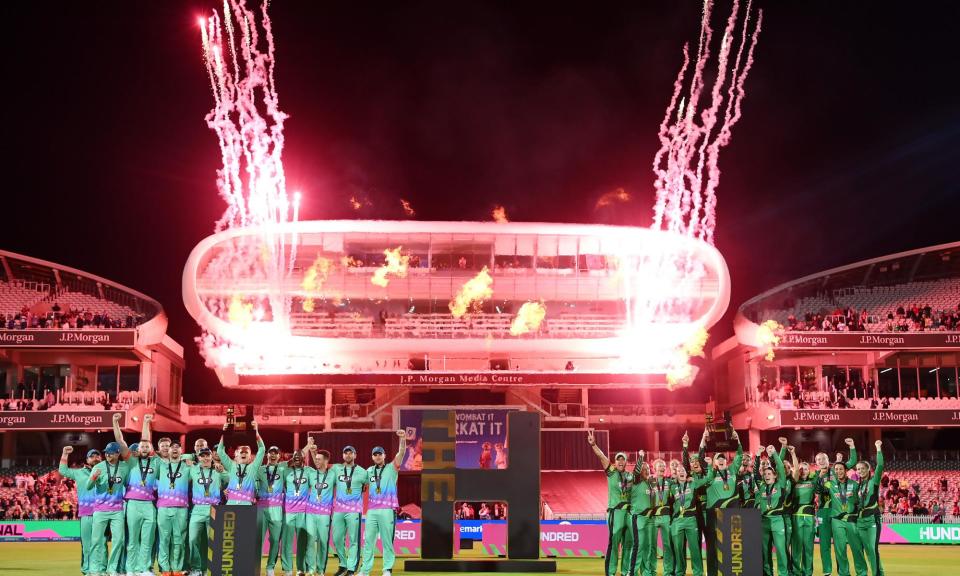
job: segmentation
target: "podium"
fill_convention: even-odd
[[[208,532],[208,573],[213,576],[261,576],[261,555],[262,543],[258,546],[257,507],[244,505],[219,505],[210,507],[210,526]]]
[[[708,518],[708,529],[714,530],[717,559],[717,573],[724,576],[761,576],[763,568],[761,546],[763,539],[760,511],[756,509],[732,508],[719,508],[713,510],[713,516]]]

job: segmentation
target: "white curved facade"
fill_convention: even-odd
[[[639,227],[536,223],[385,221],[304,221],[269,229],[231,229],[203,239],[193,250],[183,272],[183,299],[188,311],[226,354],[207,349],[207,360],[223,374],[343,373],[404,370],[410,357],[426,358],[432,370],[488,370],[492,359],[504,359],[530,370],[562,370],[568,361],[575,360],[578,370],[654,372],[666,353],[688,341],[699,330],[714,325],[726,311],[730,295],[729,271],[716,248],[690,238]],[[489,292],[462,317],[451,316],[448,304],[469,281],[487,269]],[[539,328],[523,334],[510,334],[509,325],[524,302],[542,302],[547,314]],[[385,261],[384,250],[398,250],[407,259],[404,274],[387,273],[385,286],[371,280]]]

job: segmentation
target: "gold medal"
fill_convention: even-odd
[[[848,506],[845,502],[842,506],[842,511],[846,512],[848,510]]]
[[[729,485],[725,482],[723,485],[723,489],[725,490],[729,490]]]
[[[170,490],[175,488],[175,482],[173,481],[171,481],[169,485]]]
[[[210,495],[210,491],[209,487],[205,486],[204,489],[204,495],[207,497],[211,496]]]
[[[352,488],[348,485],[346,489],[346,493],[348,494],[351,494],[352,492]]]
[[[680,508],[680,514],[683,514],[685,511],[685,506],[681,505]]]
[[[109,488],[108,486],[108,494],[112,494],[114,493],[113,488],[111,485]]]
[[[145,479],[141,479],[141,486],[146,486],[146,481]]]
[[[381,493],[381,488],[378,486],[376,490],[376,493],[379,494]]]
[[[268,493],[272,493],[273,491],[273,485],[268,483],[267,488]]]

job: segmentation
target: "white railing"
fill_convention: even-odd
[[[907,524],[925,524],[934,523],[934,518],[941,518],[935,523],[944,523],[951,524],[960,523],[960,516],[941,514],[937,516],[931,515],[922,515],[924,516],[914,515],[888,514],[882,514],[882,522],[888,524],[892,523]]]

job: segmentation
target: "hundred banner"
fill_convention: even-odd
[[[893,349],[929,349],[960,350],[960,332],[950,332],[873,333],[863,332],[784,332],[776,346],[779,350],[836,349],[886,350]]]
[[[86,330],[31,329],[33,330],[0,330],[0,348],[37,348],[60,347],[126,348],[133,348],[135,344],[136,331],[132,329]]]
[[[0,431],[11,430],[37,430],[60,429],[72,430],[91,429],[110,429],[112,425],[112,418],[116,411],[66,411],[51,410],[47,411],[6,411],[0,412]],[[121,421],[121,427],[125,426],[126,413],[121,411],[124,417]]]
[[[840,410],[822,409],[796,410],[779,410],[781,426],[821,426],[826,425],[836,427],[872,427],[880,425],[911,426],[925,427],[932,426],[960,426],[960,411],[927,409],[921,410],[874,410],[844,409]]]
[[[541,521],[540,536],[542,556],[586,556],[601,557],[606,549],[608,530],[604,521]],[[76,520],[53,521],[0,521],[0,542],[80,541],[80,523]],[[884,544],[947,544],[960,545],[960,524],[884,524],[879,541]],[[502,521],[478,521],[468,523],[480,525],[480,534],[472,533],[472,539],[480,541],[479,552],[485,555],[495,556],[504,553],[506,541],[506,523]],[[398,521],[395,530],[395,544],[398,555],[407,556],[419,555],[420,546],[420,521]],[[468,536],[461,526],[461,537]]]

